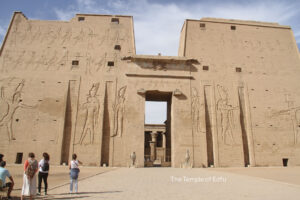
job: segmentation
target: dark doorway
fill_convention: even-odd
[[[145,167],[154,167],[160,166],[167,167],[171,166],[171,106],[172,92],[148,91],[146,93],[146,97],[145,125],[144,123],[145,128],[144,135],[145,133],[144,153]],[[154,107],[150,109],[147,108],[151,102],[155,102],[151,105],[160,104],[159,109]],[[155,121],[158,117],[161,121]]]
[[[283,162],[283,166],[286,167],[288,166],[288,158],[283,158],[282,160]]]
[[[22,164],[23,153],[17,153],[16,158],[16,159],[15,163],[18,164]]]

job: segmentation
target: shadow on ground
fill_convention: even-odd
[[[73,194],[68,193],[52,194],[50,194],[46,196],[37,196],[33,199],[42,199],[46,200],[55,199],[73,199],[75,198],[78,199],[91,197],[86,195],[91,194],[97,194],[114,193],[119,193],[123,191],[103,191],[101,192],[85,192],[71,193]],[[12,197],[12,200],[19,200],[22,198],[18,197]],[[8,199],[4,197],[3,197],[4,200]],[[26,198],[24,199],[28,199],[30,198]]]

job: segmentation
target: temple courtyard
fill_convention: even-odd
[[[79,181],[79,192],[76,194],[69,194],[69,178],[67,166],[51,166],[51,172],[48,179],[49,189],[47,196],[39,196],[35,199],[108,199],[113,200],[122,199],[132,199],[134,200],[149,199],[153,200],[158,199],[190,199],[188,200],[209,199],[211,200],[220,199],[224,200],[229,199],[270,199],[274,200],[289,199],[299,199],[300,193],[300,167],[267,167],[245,168],[195,168],[191,169],[171,168],[117,168],[81,167],[81,171]],[[7,167],[15,180],[15,188],[12,195],[15,199],[20,199],[23,165],[9,165]]]

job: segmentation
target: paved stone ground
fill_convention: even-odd
[[[48,178],[48,182],[49,188],[50,190],[63,185],[68,185],[69,183],[69,171],[68,166],[59,166],[51,165],[50,168],[50,173]],[[13,189],[12,195],[14,198],[16,200],[20,199],[21,190],[23,182],[23,176],[24,170],[22,165],[12,164],[14,165],[9,165],[6,167],[10,172],[10,173],[13,177],[15,182],[14,191]],[[87,178],[92,177],[98,174],[104,173],[108,171],[114,170],[116,168],[111,168],[89,167],[82,167],[81,165],[80,170],[81,168],[80,179],[83,179],[82,180]]]
[[[181,200],[185,199],[190,200],[208,199],[213,200],[217,199],[227,200],[231,199],[244,200],[252,199],[259,200],[264,200],[268,199],[277,200],[287,199],[291,200],[300,198],[300,185],[291,183],[287,181],[279,181],[275,179],[267,179],[264,177],[254,176],[250,173],[251,169],[243,175],[232,172],[227,172],[226,169],[222,170],[208,169],[187,169],[165,168],[140,168],[136,169],[122,168],[117,169],[79,181],[79,194],[68,194],[69,188],[69,184],[49,191],[50,195],[45,198],[40,196],[40,199],[87,199],[132,200],[159,200],[164,199]],[[267,171],[273,171],[277,173],[280,171],[284,174],[287,170],[283,168],[278,169],[270,168],[260,168],[260,172]],[[293,179],[300,179],[300,168],[293,168],[298,170]],[[244,172],[249,169],[244,168]],[[287,177],[288,180],[292,177]]]
[[[49,178],[49,184],[51,185],[48,196],[40,196],[35,199],[81,199],[138,200],[159,200],[163,199],[182,200],[206,199],[213,200],[219,199],[226,200],[249,200],[247,199],[263,200],[270,199],[275,200],[290,199],[288,200],[299,199],[300,195],[300,167],[290,167],[286,168],[280,167],[276,168],[272,167],[262,168],[225,168],[189,169],[167,168],[139,168],[135,169],[129,168],[109,168],[87,167],[81,167],[81,171],[79,185],[79,194],[69,194],[68,171],[66,167],[58,166],[52,168],[52,173]],[[14,199],[18,200],[20,191],[18,188],[21,180],[20,178],[15,178],[18,186],[14,192]],[[9,166],[10,170],[14,173],[19,172],[22,166]]]

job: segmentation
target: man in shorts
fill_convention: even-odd
[[[8,170],[5,168],[6,164],[6,162],[5,161],[1,161],[0,164],[0,180],[1,178],[3,185],[2,183],[3,188],[8,187],[8,191],[7,195],[8,199],[12,199],[10,195],[14,185],[14,181]],[[11,182],[7,182],[6,184],[6,177],[8,177],[9,178]]]

